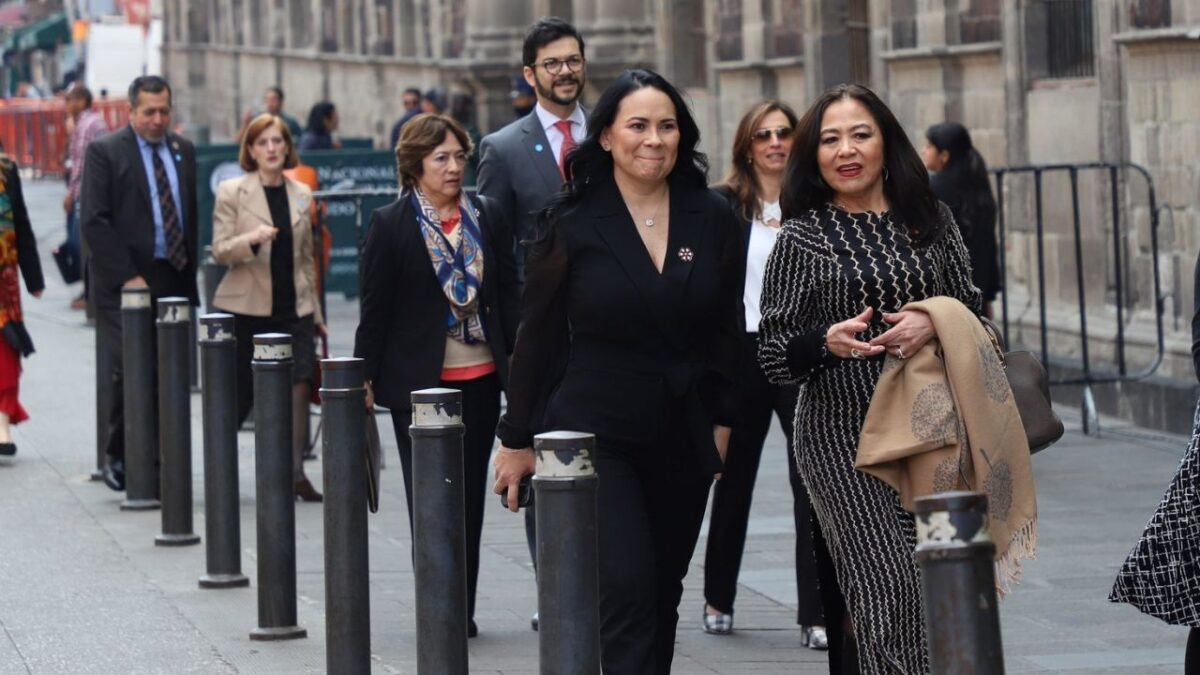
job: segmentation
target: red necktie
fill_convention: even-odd
[[[553,124],[563,135],[563,139],[560,150],[558,161],[560,172],[565,177],[565,160],[569,153],[577,146],[571,130],[573,122],[570,120],[561,120]]]

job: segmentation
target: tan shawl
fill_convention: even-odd
[[[915,498],[950,490],[976,490],[988,494],[990,534],[996,546],[997,584],[1003,594],[1020,576],[1020,559],[1036,557],[1036,504],[1030,454],[1023,428],[1003,367],[979,319],[960,302],[950,297],[936,297],[906,305],[903,309],[928,313],[938,335],[908,359],[900,360],[888,355],[864,422],[855,467],[882,480],[898,491],[904,508],[911,512]]]

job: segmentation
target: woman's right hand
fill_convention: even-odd
[[[886,348],[882,345],[875,345],[859,340],[856,335],[867,330],[873,311],[872,307],[867,307],[862,313],[850,319],[830,326],[826,334],[826,348],[829,353],[843,359],[863,359],[881,354]]]
[[[250,232],[250,245],[261,244],[275,239],[277,232],[276,228],[272,226],[264,224],[259,224],[257,228]]]
[[[526,476],[536,472],[536,463],[532,448],[514,449],[501,445],[493,459],[495,482],[493,488],[495,494],[507,494],[506,501],[509,511],[518,512],[518,499],[520,480]]]
[[[365,404],[367,412],[373,412],[374,408],[374,399],[373,390],[371,382],[365,382]]]

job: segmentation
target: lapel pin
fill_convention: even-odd
[[[182,161],[182,158],[180,154],[175,154],[175,156],[174,156],[177,163]]]
[[[543,151],[544,147],[542,144],[539,143],[534,146],[536,152],[540,152],[539,153]]]
[[[681,247],[678,251],[678,258],[684,262],[691,262],[694,258],[694,254],[693,250],[688,247]]]

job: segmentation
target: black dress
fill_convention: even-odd
[[[935,296],[952,296],[979,313],[981,295],[972,283],[968,252],[944,207],[945,234],[924,248],[914,247],[902,225],[894,222],[890,214],[850,213],[830,205],[785,222],[764,272],[759,359],[769,380],[778,384],[805,383],[797,409],[794,445],[798,465],[827,544],[856,632],[860,672],[866,675],[921,674],[929,671],[919,572],[912,555],[917,541],[913,516],[902,508],[897,493],[881,480],[853,469],[861,429],[884,359],[843,360],[824,353],[824,337],[830,325],[854,317],[870,306],[877,312],[863,340],[869,340],[887,330],[877,313],[896,311],[907,303]]]
[[[530,254],[521,323],[512,360],[507,410],[497,433],[508,448],[529,447],[534,433],[550,430],[572,430],[596,434],[602,663],[605,672],[620,675],[670,672],[682,585],[699,531],[713,474],[722,468],[713,441],[713,424],[731,425],[734,416],[741,281],[737,272],[740,249],[731,211],[722,199],[703,188],[671,185],[668,246],[662,273],[656,270],[614,182],[606,181],[560,217]]]

